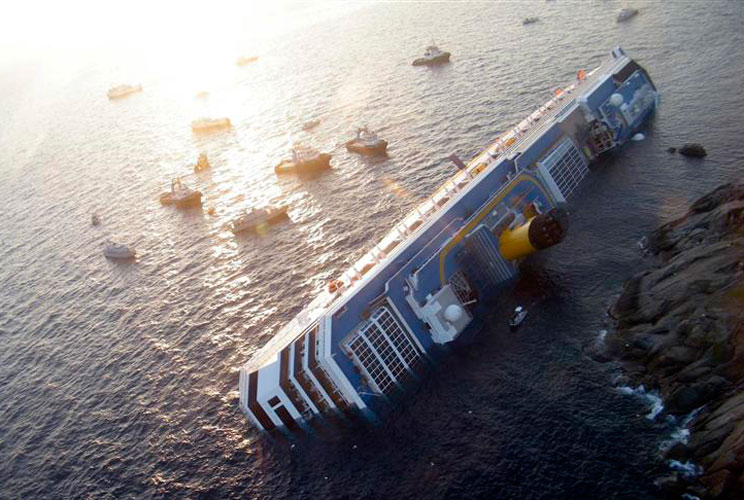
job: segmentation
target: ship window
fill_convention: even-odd
[[[343,343],[350,351],[354,362],[370,381],[374,388],[379,392],[386,393],[398,383],[404,379],[406,375],[418,362],[420,355],[400,324],[387,307],[379,307],[366,322]]]
[[[570,138],[567,138],[540,162],[550,173],[565,199],[567,199],[573,193],[581,181],[588,172],[587,162],[583,154],[579,152]]]

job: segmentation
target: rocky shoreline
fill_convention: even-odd
[[[694,477],[679,471],[656,481],[667,498],[688,498],[715,499],[744,498],[744,331],[744,185],[725,184],[694,202],[686,215],[659,228],[650,235],[644,247],[649,268],[626,281],[619,297],[609,310],[616,323],[616,329],[607,336],[601,358],[606,361],[619,361],[623,369],[624,383],[658,391],[663,399],[667,413],[683,418],[692,416],[689,426],[690,436],[686,444],[678,443],[666,452],[668,459],[695,465],[700,474]]]

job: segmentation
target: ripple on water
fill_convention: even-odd
[[[297,6],[299,16],[313,21],[283,37],[262,41],[258,64],[217,74],[206,103],[193,100],[191,65],[157,60],[155,54],[79,54],[4,71],[0,84],[0,150],[4,162],[0,174],[0,416],[0,484],[10,497],[339,497],[429,497],[570,498],[655,498],[647,471],[660,468],[657,444],[665,438],[657,420],[633,419],[639,404],[610,388],[611,375],[585,357],[581,350],[602,326],[595,319],[639,259],[634,243],[644,232],[678,214],[692,198],[737,175],[744,150],[736,133],[744,98],[736,89],[744,39],[742,11],[732,4],[648,3],[631,23],[614,23],[619,1],[577,4],[563,2],[475,4],[373,4]],[[572,210],[572,232],[563,244],[524,263],[522,276],[497,300],[482,336],[457,348],[411,397],[378,426],[352,425],[318,430],[318,436],[293,444],[258,437],[237,407],[238,367],[300,309],[327,279],[340,273],[455,170],[446,158],[454,152],[465,160],[547,98],[554,87],[572,79],[577,69],[597,64],[615,42],[648,67],[665,98],[645,137],[596,167]],[[304,140],[334,154],[332,171],[310,180],[277,179],[272,168],[295,140]],[[233,236],[227,225],[242,209],[286,199],[291,221],[260,236]],[[156,198],[174,174],[201,190],[216,215],[161,207]],[[363,122],[380,131],[390,143],[389,158],[372,162],[344,152],[343,138]],[[409,67],[409,60],[433,38],[454,53],[452,63],[436,70]],[[196,115],[228,114],[235,126],[227,133],[195,137],[187,125]],[[128,241],[142,252],[137,264],[117,265],[101,257],[106,238]],[[710,149],[703,171],[664,150],[694,137]],[[140,79],[146,91],[119,102],[108,102],[104,90],[116,79]],[[530,318],[517,335],[505,331],[502,320],[517,303],[530,303]],[[209,153],[212,171],[194,176],[190,167],[200,150]],[[544,20],[526,30],[520,25],[526,8]],[[300,122],[314,115],[322,121],[311,133],[300,132]],[[94,210],[102,216],[100,227],[89,226]]]

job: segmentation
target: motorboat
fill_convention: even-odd
[[[448,63],[450,58],[450,52],[440,50],[437,46],[432,44],[426,48],[424,56],[416,59],[411,64],[415,66],[426,65],[435,65]]]
[[[275,223],[288,218],[287,211],[289,206],[283,205],[282,206],[272,207],[255,208],[242,215],[231,223],[231,229],[233,233],[237,233],[247,231],[253,231],[263,226]]]
[[[164,205],[174,205],[179,208],[200,207],[202,204],[202,194],[200,191],[194,190],[183,184],[180,178],[176,178],[171,181],[171,190],[162,194],[160,197],[160,202]]]
[[[237,65],[239,66],[243,66],[257,61],[258,60],[258,56],[250,56],[248,57],[242,56],[237,59],[236,64]]]
[[[97,213],[93,213],[91,216],[91,225],[96,226],[98,226],[100,223],[101,222],[100,217]]]
[[[195,94],[195,98],[200,99],[205,99],[209,96],[209,92],[207,91],[201,90],[203,91],[199,91]]]
[[[347,150],[351,152],[369,156],[380,155],[385,155],[388,142],[380,138],[365,126],[357,129],[355,138],[350,140],[345,143]]]
[[[521,306],[517,306],[514,311],[509,321],[509,325],[511,329],[515,329],[519,327],[524,321],[528,313],[526,309]]]
[[[539,18],[537,17],[526,17],[522,22],[523,25],[527,25],[535,23],[539,21]]]
[[[229,118],[199,118],[191,122],[191,127],[194,132],[209,132],[231,127],[232,125]]]
[[[320,153],[313,148],[300,144],[296,144],[292,149],[292,158],[284,160],[275,167],[275,174],[302,173],[314,172],[322,170],[330,169],[330,163],[331,155],[326,153]]]
[[[318,125],[319,125],[320,121],[319,119],[312,119],[305,121],[302,125],[302,129],[306,131],[308,131],[314,128]]]
[[[617,22],[623,22],[628,20],[635,16],[639,13],[639,9],[629,8],[622,8],[617,17]]]
[[[139,85],[132,85],[122,84],[117,86],[110,88],[107,93],[109,99],[115,99],[124,97],[129,95],[135,93],[142,91],[142,86],[138,84]]]
[[[137,258],[136,250],[125,245],[109,242],[104,250],[104,256],[109,259],[116,260],[131,260]]]
[[[207,156],[205,152],[201,152],[198,158],[197,162],[194,166],[194,172],[196,173],[204,171],[210,169],[210,164],[208,160]]]

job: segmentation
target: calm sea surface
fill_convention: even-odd
[[[215,53],[210,63],[191,64],[187,53],[163,57],[143,51],[86,51],[0,66],[0,498],[126,498],[130,497],[614,499],[655,499],[652,477],[668,469],[657,450],[670,431],[663,415],[651,421],[643,401],[612,389],[613,368],[592,362],[583,352],[599,335],[610,298],[641,261],[635,243],[648,230],[680,213],[689,201],[722,182],[740,179],[744,160],[744,8],[740,2],[636,2],[642,13],[626,24],[614,22],[622,3],[613,1],[554,2],[354,4],[317,7],[299,4],[283,34],[262,40],[257,64],[235,67],[236,52]],[[549,97],[552,89],[571,80],[579,68],[595,66],[617,43],[647,68],[663,94],[661,107],[646,129],[647,140],[629,145],[596,166],[571,206],[571,232],[563,244],[524,263],[522,275],[497,300],[487,327],[471,344],[459,346],[394,415],[377,428],[339,429],[338,435],[291,443],[265,440],[253,430],[238,408],[238,367],[311,299],[316,290],[367,251],[396,221],[455,171],[445,158],[453,152],[467,159]],[[333,170],[312,180],[276,179],[272,168],[298,139],[333,153]],[[260,236],[235,237],[225,225],[244,208],[274,200],[291,203],[291,222]],[[176,174],[202,191],[216,215],[161,207],[156,198]],[[345,152],[342,145],[355,126],[367,123],[390,142],[390,159],[370,162]],[[437,69],[415,68],[408,64],[433,39],[452,54],[452,63]],[[198,138],[191,133],[189,121],[203,115],[230,116],[234,130]],[[142,256],[136,264],[118,265],[101,256],[107,238],[134,244]],[[664,151],[689,140],[704,142],[710,153],[704,161],[690,161]],[[505,328],[506,313],[518,302],[531,309],[526,325],[515,334]],[[110,103],[105,90],[122,81],[143,84],[143,93]],[[200,150],[209,153],[213,170],[195,177],[190,167]],[[312,133],[301,132],[300,122],[315,115],[323,121]],[[539,15],[540,23],[521,26],[527,15]],[[102,225],[91,228],[90,214],[101,214]],[[193,97],[200,89],[211,92],[206,100]]]

